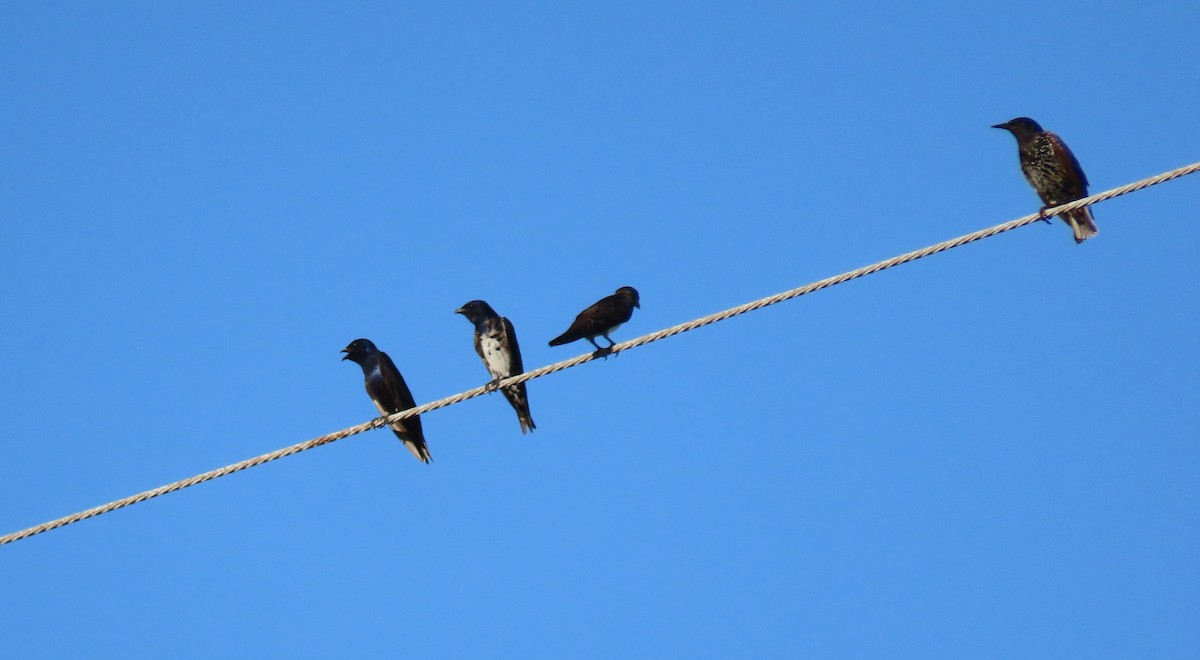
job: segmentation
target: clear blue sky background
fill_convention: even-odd
[[[624,284],[639,288],[644,306],[616,336],[622,340],[1031,212],[1041,204],[1019,173],[1014,139],[989,125],[1029,114],[1069,142],[1098,191],[1200,160],[1200,11],[1194,2],[1152,3],[687,3],[5,3],[0,11],[0,214],[3,350],[0,354],[0,534],[20,529],[367,420],[374,415],[356,365],[338,361],[349,340],[368,336],[394,357],[421,403],[486,381],[458,305],[482,297],[515,322],[530,369],[578,354],[587,346],[546,347],[583,307]],[[0,616],[10,657],[1182,657],[1200,656],[1200,175],[1096,206],[1100,237],[1076,247],[1063,223],[1041,224],[529,384],[537,433],[522,438],[515,416],[498,394],[426,415],[434,466],[419,465],[389,432],[370,433],[0,548]]]

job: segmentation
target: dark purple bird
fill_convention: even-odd
[[[398,369],[387,354],[378,350],[370,340],[359,338],[350,343],[342,352],[346,353],[342,360],[350,360],[360,365],[363,370],[367,392],[381,414],[386,415],[415,407],[415,400]],[[419,416],[413,416],[390,424],[391,429],[416,458],[427,464],[432,460],[425,441]]]
[[[499,316],[489,304],[482,300],[472,300],[454,312],[462,314],[475,326],[474,347],[493,379],[492,384],[493,391],[500,380],[523,373],[523,363],[515,330],[508,318]],[[502,393],[517,413],[523,434],[536,428],[530,412],[526,384],[520,383],[502,389]]]
[[[1020,163],[1023,173],[1045,204],[1040,211],[1043,217],[1047,209],[1088,196],[1088,181],[1076,158],[1064,142],[1055,134],[1044,130],[1036,121],[1026,117],[1019,117],[993,127],[1011,131],[1018,143]],[[1062,219],[1071,226],[1077,244],[1099,233],[1089,208],[1085,206],[1061,215]]]
[[[631,318],[634,308],[640,308],[639,293],[632,287],[625,286],[620,288],[613,294],[602,299],[589,307],[579,314],[569,328],[562,334],[549,342],[549,346],[559,346],[585,338],[595,346],[598,352],[610,352],[615,343],[609,336],[610,332],[614,331]],[[602,348],[594,339],[598,336],[602,336],[610,342],[609,346]]]

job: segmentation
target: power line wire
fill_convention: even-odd
[[[457,394],[332,433],[102,505],[1,537],[0,546],[89,518],[298,453],[410,417],[455,404],[494,391],[488,386],[480,386]],[[617,344],[613,348],[613,353],[631,349],[865,276],[1031,224],[1042,219],[1042,215],[1032,214],[815,282]],[[1137,191],[1200,171],[1200,162],[1186,166],[1049,209],[1044,217],[1055,215]],[[499,383],[501,387],[513,385],[577,366],[602,356],[594,352],[555,363],[505,379]]]

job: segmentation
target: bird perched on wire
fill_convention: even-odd
[[[342,352],[347,354],[341,359],[352,361],[360,365],[364,374],[366,391],[382,415],[387,415],[415,407],[415,401],[400,372],[387,354],[379,350],[370,340],[361,338],[350,343]],[[425,441],[419,416],[413,416],[390,424],[391,429],[415,457],[425,463],[431,462],[431,456]]]
[[[489,304],[482,300],[473,300],[454,311],[462,315],[474,325],[474,347],[492,378],[491,389],[495,389],[501,380],[524,372],[520,349],[514,327],[508,318],[499,316]],[[517,414],[523,434],[537,428],[530,413],[526,384],[522,383],[502,388],[504,395]]]
[[[1056,134],[1046,131],[1034,120],[1026,117],[1019,117],[993,127],[1009,131],[1017,139],[1021,168],[1026,178],[1046,205],[1041,208],[1042,218],[1049,208],[1088,196],[1088,181],[1079,163],[1069,148]],[[1073,230],[1076,244],[1098,234],[1098,230],[1088,206],[1064,213],[1060,216]]]
[[[632,317],[633,308],[640,308],[639,294],[633,287],[625,286],[618,289],[615,293],[600,300],[580,313],[566,331],[549,342],[549,346],[559,346],[585,338],[595,346],[598,352],[607,355],[615,344],[609,335]],[[594,339],[598,336],[602,336],[609,341],[609,346],[602,348]]]

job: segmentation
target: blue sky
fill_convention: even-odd
[[[1028,114],[1069,142],[1097,192],[1199,160],[1200,47],[1195,3],[840,3],[822,9],[799,3],[4,3],[0,10],[0,224],[3,350],[0,356],[0,534],[20,529],[367,420],[374,415],[357,368],[337,353],[353,338],[369,337],[392,356],[423,403],[486,381],[458,305],[481,297],[515,322],[529,369],[584,352],[584,346],[546,347],[582,308],[624,284],[638,287],[643,306],[615,338],[626,339],[1034,211],[1041,204],[1019,173],[1014,139],[990,125]],[[434,466],[419,465],[389,432],[373,432],[0,548],[6,651],[17,657],[1061,657],[1196,657],[1200,652],[1200,266],[1200,177],[1191,177],[1096,206],[1100,236],[1076,247],[1065,224],[1037,225],[529,384],[536,433],[525,437],[499,394],[425,415]]]

